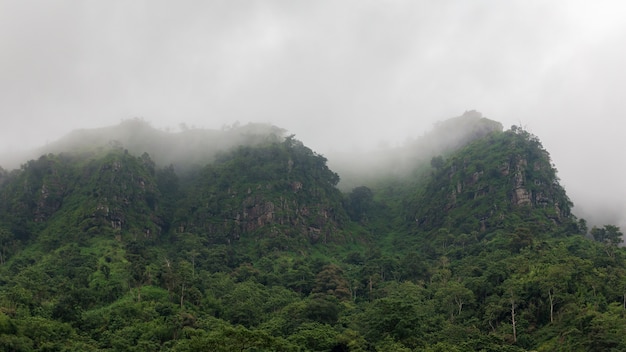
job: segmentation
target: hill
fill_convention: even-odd
[[[291,136],[261,132],[244,145],[231,141],[231,147],[200,138],[187,159],[200,164],[170,165],[165,146],[173,146],[175,137],[148,128],[141,121],[125,141],[104,146],[93,137],[74,145],[77,151],[45,154],[0,177],[0,349],[10,351],[58,350],[131,351],[411,351],[562,351],[623,350],[626,340],[621,332],[626,319],[626,252],[619,245],[622,233],[613,225],[587,230],[584,220],[572,216],[570,202],[548,155],[537,137],[516,126],[504,132],[497,123],[472,114],[440,124],[435,140],[442,141],[446,130],[457,136],[403,165],[404,172],[381,174],[343,194],[337,187],[340,177],[327,166],[327,160]]]
[[[417,225],[431,229],[445,227],[467,232],[492,230],[496,228],[510,229],[508,225],[512,222],[534,223],[543,233],[554,225],[559,225],[572,219],[571,210],[572,204],[560,184],[548,153],[541,145],[539,139],[526,131],[514,126],[512,130],[502,133],[494,133],[470,144],[445,160],[440,156],[431,159],[431,164],[435,168],[431,185],[415,199],[413,208]]]

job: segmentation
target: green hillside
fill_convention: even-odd
[[[174,143],[165,136],[132,137],[133,147],[120,143],[75,144],[72,152],[49,153],[23,164],[20,169],[0,172],[0,351],[617,351],[626,350],[626,252],[621,247],[621,229],[611,225],[589,229],[583,219],[577,219],[548,154],[535,135],[516,127],[503,132],[500,124],[472,114],[441,123],[433,133],[412,144],[425,146],[447,133],[455,137],[420,156],[404,153],[403,173],[389,172],[343,193],[338,189],[339,175],[327,167],[327,159],[277,129],[255,133],[254,143],[233,143],[227,148],[209,147],[200,138],[182,167],[173,163],[172,155],[159,154]]]
[[[457,232],[490,231],[498,228],[511,230],[510,226],[515,226],[521,223],[532,224],[538,232],[545,232],[572,220],[571,211],[572,204],[559,182],[556,171],[552,166],[548,152],[544,150],[538,138],[514,126],[514,130],[493,134],[478,140],[446,158],[440,156],[432,158],[431,163],[434,168],[431,184],[413,200],[411,210],[415,211],[417,225],[428,229],[449,228]]]

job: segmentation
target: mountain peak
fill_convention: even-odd
[[[442,157],[433,158],[434,171],[431,180],[422,194],[417,198],[415,208],[417,225],[430,228],[445,227],[468,232],[506,227],[512,223],[512,217],[534,221],[535,226],[547,227],[570,219],[572,204],[560,184],[548,152],[542,146],[538,138],[521,128],[514,126],[511,130],[491,134],[475,140],[459,151],[451,154],[443,161]]]

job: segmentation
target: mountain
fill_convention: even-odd
[[[432,133],[407,145],[399,168],[361,178],[367,182],[342,192],[338,187],[339,175],[328,167],[326,159],[276,127],[251,126],[219,132],[194,131],[199,138],[175,151],[175,145],[192,134],[158,132],[139,119],[124,127],[77,132],[39,157],[0,175],[0,349],[8,351],[63,350],[126,351],[411,351],[560,351],[623,350],[626,344],[622,331],[626,318],[626,251],[620,247],[621,229],[612,225],[589,229],[571,213],[572,204],[560,183],[549,155],[537,137],[517,126],[505,131],[501,125],[472,112],[439,124]],[[174,156],[189,152],[181,161]]]
[[[432,182],[423,192],[417,196],[412,207],[414,211],[417,225],[428,228],[452,228],[466,232],[492,230],[496,228],[507,228],[511,222],[532,222],[536,226],[543,226],[540,230],[544,232],[550,228],[571,220],[571,209],[573,205],[560,185],[548,153],[542,146],[538,138],[517,126],[511,130],[501,133],[493,133],[470,144],[453,155],[444,162],[441,157],[434,157],[431,162],[435,168]]]

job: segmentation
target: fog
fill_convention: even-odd
[[[181,123],[202,128],[217,128],[236,123],[267,122],[288,130],[309,147],[331,159],[334,154],[393,147],[426,133],[434,123],[474,109],[506,126],[521,125],[540,138],[558,168],[562,183],[576,205],[575,211],[593,223],[616,223],[626,226],[624,167],[621,155],[626,149],[624,137],[626,72],[622,67],[626,57],[626,3],[619,1],[411,1],[175,1],[53,1],[8,0],[0,2],[0,152],[14,153],[54,141],[73,130],[114,125],[128,118],[143,117],[155,127],[175,131]]]

